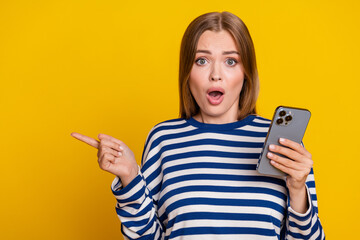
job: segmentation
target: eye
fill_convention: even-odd
[[[195,61],[197,65],[205,65],[207,61],[205,58],[199,58]]]
[[[238,61],[232,58],[230,58],[226,60],[227,64],[231,66],[232,66],[236,65],[237,62]]]

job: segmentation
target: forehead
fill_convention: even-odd
[[[222,30],[218,32],[207,30],[200,36],[197,46],[197,49],[201,49],[202,50],[206,49],[211,50],[217,50],[224,51],[237,50],[236,44],[234,39],[230,33],[228,31]]]

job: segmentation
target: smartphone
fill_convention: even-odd
[[[259,173],[269,175],[282,176],[286,176],[287,174],[278,169],[271,165],[269,158],[267,158],[267,154],[269,150],[269,145],[271,144],[280,145],[279,138],[286,138],[301,144],[306,129],[311,115],[310,111],[306,109],[290,107],[282,106],[278,106],[275,111],[269,130],[267,134],[266,139],[261,152],[256,169]],[[278,155],[286,158],[287,157],[277,153],[273,153]]]

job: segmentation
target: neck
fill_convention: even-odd
[[[232,115],[213,116],[210,116],[205,114],[200,111],[201,112],[193,116],[194,119],[198,121],[203,123],[216,124],[223,124],[235,122],[238,120],[237,117],[237,113]]]

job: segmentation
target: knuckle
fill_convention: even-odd
[[[294,161],[289,161],[288,165],[290,169],[291,168],[296,168],[296,163],[292,162]]]
[[[293,178],[298,182],[301,181],[302,177],[302,174],[298,173],[294,174]]]
[[[308,160],[304,163],[307,168],[311,169],[313,165],[313,160],[309,159],[306,159]]]
[[[119,149],[120,144],[116,143],[117,142],[113,142],[111,143],[113,148],[115,149]]]
[[[310,163],[311,167],[312,167],[314,163],[312,159],[310,159]]]
[[[115,156],[119,156],[119,152],[115,150],[112,150],[113,155]]]
[[[104,153],[102,159],[101,157],[101,162],[104,162],[109,161],[110,157],[110,154],[108,153]]]
[[[103,152],[107,152],[109,148],[108,147],[104,145],[104,146],[101,147],[101,151]]]
[[[283,171],[285,170],[285,167],[284,166],[280,164],[276,164],[277,168]]]
[[[101,163],[99,165],[100,169],[105,170],[107,169],[105,164]]]
[[[288,156],[288,154],[287,150],[282,149],[282,150],[278,152],[283,156],[286,157]]]
[[[295,178],[296,182],[301,182],[302,178],[300,176],[296,176]]]
[[[277,148],[279,153],[284,154],[288,153],[287,152],[287,149],[282,147],[279,147]]]
[[[99,147],[97,148],[102,149],[105,147],[104,141],[102,139],[99,144]]]

